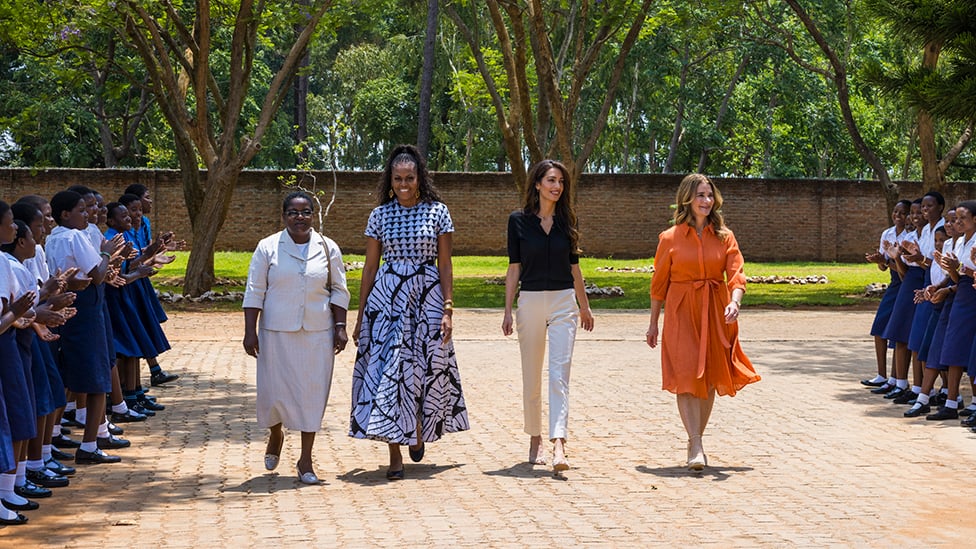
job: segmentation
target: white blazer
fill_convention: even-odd
[[[290,332],[302,330],[319,331],[334,328],[330,303],[348,310],[350,298],[341,252],[334,242],[312,230],[306,258],[285,230],[259,241],[251,260],[243,307],[261,309],[260,327],[265,330]],[[331,270],[331,285],[328,283]]]

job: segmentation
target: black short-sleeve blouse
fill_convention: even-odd
[[[557,216],[548,235],[541,227],[541,220],[537,215],[518,210],[510,215],[508,225],[508,253],[510,263],[517,263],[521,265],[520,279],[522,291],[534,291],[561,290],[573,288],[573,278],[570,265],[578,264],[579,256],[573,252],[567,229]]]

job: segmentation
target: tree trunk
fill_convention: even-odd
[[[215,281],[214,268],[214,254],[217,236],[225,221],[231,200],[239,175],[240,171],[230,168],[225,170],[207,174],[207,191],[199,207],[197,216],[191,220],[193,228],[192,250],[188,262],[184,286],[184,295],[197,296],[211,289]]]
[[[766,133],[764,141],[763,164],[762,175],[767,178],[772,176],[772,158],[773,154],[772,150],[773,130],[775,115],[775,111],[778,104],[778,95],[774,90],[770,96],[766,120]],[[778,78],[778,72],[774,74],[774,78]]]
[[[721,103],[715,122],[714,129],[717,135],[720,130],[723,119],[727,112],[730,101],[738,82],[742,75],[750,60],[750,56],[747,52],[743,57],[734,73]],[[708,162],[709,147],[703,147],[700,156],[698,166],[696,171],[703,174]]]
[[[631,130],[636,112],[636,108],[638,96],[638,84],[640,60],[635,60],[633,67],[633,77],[631,98],[626,117],[626,123],[624,129],[623,161],[622,168],[625,173],[629,171],[630,167],[630,148]]]
[[[898,185],[891,181],[886,168],[873,150],[868,145],[860,132],[850,106],[846,67],[835,52],[827,42],[810,16],[799,4],[796,0],[785,0],[790,6],[821,50],[829,60],[833,74],[833,81],[836,87],[838,100],[845,126],[854,144],[856,150],[871,168],[881,185],[881,189],[889,209],[884,213],[885,220],[889,218],[889,213],[893,208],[898,199],[899,191]]]
[[[676,112],[674,126],[669,146],[668,154],[663,168],[662,173],[672,173],[681,136],[683,132],[683,121],[685,105],[685,90],[687,81],[687,77],[691,64],[689,48],[686,45],[682,61],[682,66],[679,78],[679,86],[677,97]]]
[[[431,127],[431,102],[435,55],[435,45],[438,23],[438,0],[428,0],[428,7],[426,33],[423,54],[423,65],[420,86],[419,114],[417,146],[422,154],[427,155],[429,146]]]
[[[928,111],[921,109],[918,114],[917,120],[919,149],[921,160],[923,189],[943,191],[944,185],[944,177],[939,165],[938,153],[936,149],[934,120]],[[935,71],[942,46],[941,41],[934,41],[925,45],[922,62],[922,67]]]

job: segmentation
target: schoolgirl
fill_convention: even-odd
[[[41,458],[42,427],[46,424],[46,417],[53,409],[51,403],[53,399],[45,367],[39,363],[37,376],[34,372],[34,351],[37,347],[35,329],[40,329],[39,320],[55,323],[62,316],[51,312],[49,304],[40,305],[40,301],[48,299],[52,293],[60,292],[60,284],[57,279],[41,288],[31,272],[22,264],[35,253],[35,243],[30,227],[18,218],[16,239],[11,243],[0,245],[4,257],[0,259],[8,261],[21,292],[33,292],[36,296],[34,304],[34,320],[16,329],[16,339],[29,392],[28,397],[31,412],[35,415],[35,434],[25,444],[19,456],[16,484],[24,492],[31,492],[37,497],[43,497],[50,494],[37,488],[63,487],[69,484],[68,479],[47,469]],[[44,326],[43,331],[50,336],[50,332]],[[35,486],[27,485],[28,480]]]
[[[42,451],[49,466],[55,470],[61,468],[60,461],[73,459],[74,455],[62,451],[60,448],[76,448],[79,443],[62,434],[62,415],[69,404],[74,414],[74,397],[66,398],[64,385],[54,357],[59,344],[57,340],[40,345],[48,367],[49,380],[57,408],[54,414],[50,436],[46,433]],[[47,199],[38,195],[27,195],[18,199],[18,204],[26,205],[40,211],[43,218],[43,226],[32,230],[36,245],[35,256],[24,263],[39,281],[48,281],[51,277],[43,244],[46,237],[57,225],[54,220],[50,204]],[[75,277],[76,269],[58,273],[58,278],[66,282],[67,290],[82,289],[81,282]],[[73,301],[75,295],[71,290],[65,298]],[[25,219],[33,214],[27,213]],[[70,306],[67,301],[64,306]]]
[[[124,401],[117,366],[112,323],[106,300],[102,299],[101,306],[106,342],[108,346],[107,352],[111,366],[110,374],[111,388],[109,397],[113,410],[118,408],[127,409]],[[98,200],[99,193],[85,186],[78,185],[68,188],[81,195],[85,203],[88,215],[88,225],[85,231],[95,249],[99,248],[105,239],[97,223],[102,217]],[[115,449],[128,447],[132,444],[127,440],[115,437],[123,433],[122,429],[109,422],[107,415],[98,426],[97,445],[103,449]],[[117,275],[122,259],[131,253],[131,245],[115,252],[110,261],[109,270],[106,276],[104,288],[123,285],[124,281]],[[77,415],[82,414],[84,400],[79,397]],[[116,241],[123,242],[121,237]]]
[[[976,242],[976,201],[963,201],[956,208],[956,225],[960,235],[952,253],[942,257],[942,264],[952,278],[957,281],[955,298],[949,318],[940,359],[941,363],[948,366],[948,393],[946,403],[938,412],[929,415],[926,419],[939,420],[958,418],[958,403],[959,387],[963,371],[971,364],[974,336],[976,336],[976,289],[973,285],[973,276],[976,269],[972,251]]]
[[[923,382],[924,361],[919,358],[919,353],[923,347],[923,342],[928,331],[933,310],[932,303],[924,295],[924,291],[931,286],[932,259],[936,249],[935,238],[935,230],[943,227],[942,214],[945,208],[945,201],[942,195],[936,191],[930,191],[923,196],[920,203],[920,213],[921,219],[918,231],[919,236],[917,242],[904,244],[907,251],[903,256],[906,260],[914,262],[924,269],[922,287],[915,292],[914,301],[916,305],[912,321],[908,344],[908,349],[911,353],[912,381],[911,391],[904,392],[892,401],[897,404],[914,404]],[[936,267],[941,273],[941,267]]]
[[[29,360],[17,340],[17,330],[27,326],[32,315],[36,292],[22,289],[8,261],[0,257],[0,303],[2,310],[0,321],[0,380],[3,408],[0,426],[0,463],[4,472],[0,475],[0,507],[4,508],[0,514],[0,524],[22,524],[28,520],[15,511],[38,509],[39,505],[22,495],[28,487],[25,480],[24,489],[16,489],[15,485],[20,461],[28,440],[36,434],[36,424],[29,375],[29,362],[25,369],[24,360]],[[0,244],[6,245],[15,241],[18,229],[9,205],[0,200]]]
[[[860,381],[862,385],[877,388],[874,392],[879,394],[886,393],[895,388],[894,367],[894,361],[892,365],[892,376],[887,377],[887,360],[888,340],[883,337],[883,332],[887,325],[891,315],[901,282],[901,278],[896,268],[889,268],[893,260],[886,252],[886,248],[904,238],[907,220],[911,207],[911,202],[907,200],[901,200],[892,208],[891,217],[893,225],[884,231],[881,236],[878,250],[871,253],[865,254],[865,259],[870,262],[876,263],[879,270],[890,270],[890,281],[879,304],[870,332],[874,339],[876,355],[877,374],[874,378]]]
[[[895,387],[884,395],[886,399],[894,399],[909,391],[907,378],[910,361],[910,353],[908,343],[916,305],[914,304],[915,291],[922,288],[924,276],[924,268],[919,264],[906,258],[915,248],[923,222],[921,216],[921,199],[912,202],[909,218],[915,230],[905,231],[902,238],[886,247],[886,252],[893,260],[890,266],[897,270],[902,279],[889,321],[881,337],[895,343]]]
[[[153,242],[151,222],[148,216],[152,211],[153,203],[150,192],[147,187],[141,184],[131,184],[125,190],[125,194],[136,196],[140,199],[140,209],[138,217],[132,214],[131,202],[126,204],[130,209],[133,227],[132,232],[138,245],[143,248],[147,247]],[[179,375],[166,372],[159,365],[157,356],[146,358],[150,371],[150,380],[151,386],[159,386],[179,379]],[[157,255],[151,265],[157,267],[173,261],[174,256],[167,256],[161,253],[167,250],[181,249],[186,243],[182,241],[174,241],[172,232],[163,232],[164,248],[157,250]],[[166,322],[167,316],[157,298],[149,277],[142,284],[151,295],[150,304],[159,324]],[[167,343],[166,349],[170,349]]]
[[[67,485],[67,479],[60,478],[74,473],[74,468],[62,465],[52,454],[52,432],[57,422],[57,411],[65,405],[65,390],[49,344],[57,339],[48,327],[58,327],[74,314],[74,309],[70,307],[75,297],[74,293],[65,291],[66,281],[64,276],[48,277],[46,264],[38,264],[36,254],[44,249],[37,243],[44,238],[44,216],[38,208],[31,204],[19,201],[11,207],[16,220],[23,222],[29,228],[29,235],[18,235],[12,254],[23,267],[26,274],[24,285],[28,287],[32,285],[37,289],[39,306],[35,307],[36,314],[31,341],[31,374],[33,379],[38,427],[38,434],[28,443],[27,479],[40,486],[48,488]]]
[[[142,356],[150,366],[150,385],[157,385],[179,378],[161,371],[157,359],[158,355],[170,349],[170,345],[160,324],[166,320],[166,314],[162,309],[148,276],[134,280],[131,290],[131,301],[136,314],[130,321],[140,323],[148,336],[151,346],[144,349]],[[140,230],[143,220],[141,199],[137,195],[123,194],[118,202],[127,209],[130,227],[121,233],[139,254],[138,263],[154,269],[156,256],[165,246],[166,238],[162,237],[152,240],[148,240],[149,234]],[[137,359],[133,387],[125,396],[131,408],[142,414],[151,416],[166,407],[147,395],[139,380]]]
[[[944,341],[946,328],[956,289],[955,284],[952,279],[941,266],[942,255],[952,252],[957,234],[954,225],[955,213],[952,209],[952,222],[947,222],[935,232],[935,240],[937,248],[931,270],[932,284],[925,288],[921,297],[932,304],[932,313],[930,321],[931,334],[926,336],[919,354],[919,359],[924,365],[923,379],[919,393],[911,408],[903,413],[905,417],[917,417],[931,412],[930,401],[939,394],[934,389],[935,380],[944,375],[947,369],[941,362],[941,352]]]
[[[137,282],[141,279],[154,273],[155,269],[143,262],[152,257],[152,253],[144,254],[123,263],[119,274],[127,283],[119,288],[106,288],[106,297],[113,326],[118,368],[123,386],[124,406],[113,406],[112,415],[113,422],[126,422],[143,421],[148,417],[138,411],[140,391],[136,390],[139,380],[139,359],[148,356],[156,356],[159,352],[152,336],[148,333],[146,323],[139,313],[137,303],[142,298],[138,295],[141,287]],[[105,238],[113,238],[117,235],[123,235],[132,227],[128,209],[117,201],[107,205],[107,223],[109,228],[104,233]]]
[[[48,237],[45,246],[50,270],[76,268],[91,280],[90,285],[78,293],[75,303],[77,314],[58,329],[60,345],[57,359],[61,367],[64,381],[67,388],[87,399],[88,407],[83,438],[75,457],[76,464],[112,463],[122,461],[119,457],[106,454],[98,446],[99,428],[105,418],[105,394],[111,390],[111,365],[103,313],[104,284],[113,254],[122,248],[118,240],[103,240],[97,250],[92,245],[92,240],[85,235],[88,225],[88,214],[83,197],[74,191],[61,191],[51,199],[52,214],[58,225]]]

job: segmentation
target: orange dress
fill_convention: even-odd
[[[746,280],[743,271],[743,258],[734,235],[730,233],[723,243],[710,225],[705,227],[701,239],[691,225],[683,224],[668,229],[660,234],[650,291],[652,299],[664,301],[664,323],[661,337],[663,389],[676,394],[690,393],[699,398],[707,398],[710,387],[719,394],[734,396],[743,386],[761,379],[740,347],[737,322],[725,323],[724,312],[733,289],[745,288]]]

